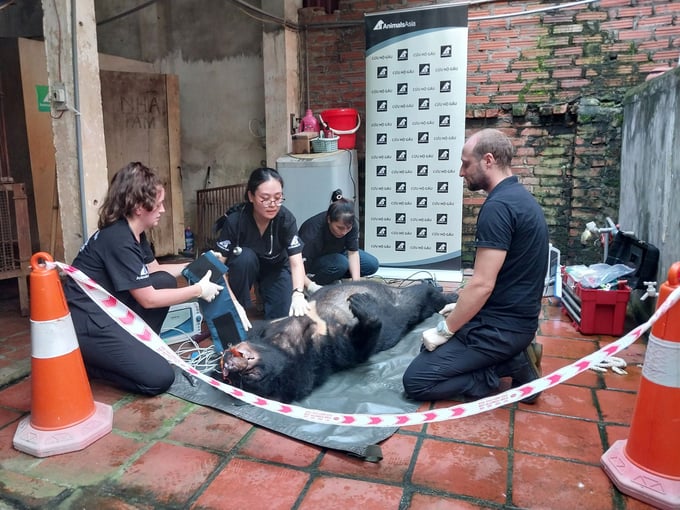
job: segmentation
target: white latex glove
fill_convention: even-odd
[[[215,298],[223,288],[223,286],[214,283],[210,281],[212,271],[208,270],[206,273],[197,284],[200,288],[201,291],[198,297],[208,302],[212,302]]]
[[[452,334],[446,325],[445,321],[440,321],[437,327],[425,330],[422,334],[422,341],[424,346],[428,351],[432,351],[441,345],[445,343],[451,338]]]
[[[233,304],[236,309],[242,324],[245,330],[247,331],[252,328],[252,324],[250,322],[245,310],[241,304],[237,300],[232,300]]]
[[[308,295],[312,295],[322,288],[323,286],[320,285],[312,281],[307,287]]]
[[[304,294],[300,292],[294,292],[292,296],[292,300],[289,312],[289,316],[303,316],[309,309],[309,304],[305,298]]]
[[[456,303],[450,303],[445,306],[445,307],[441,309],[438,313],[446,317],[455,309],[456,305]]]

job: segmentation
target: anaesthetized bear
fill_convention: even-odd
[[[311,311],[303,317],[289,317],[256,323],[248,333],[246,340],[225,350],[222,357],[222,375],[226,382],[255,394],[283,402],[292,402],[303,398],[335,372],[353,367],[365,361],[373,354],[393,347],[414,326],[457,299],[457,294],[445,294],[425,282],[402,287],[392,287],[372,280],[325,286],[315,294],[310,302]]]

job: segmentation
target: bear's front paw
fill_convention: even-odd
[[[370,295],[366,293],[351,294],[348,299],[350,310],[359,321],[363,323],[374,322],[378,322],[378,317],[374,316],[377,309],[375,305],[375,299]]]

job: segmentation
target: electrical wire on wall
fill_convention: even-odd
[[[227,0],[233,4],[246,15],[263,23],[270,23],[278,25],[296,32],[300,30],[300,26],[296,23],[280,17],[271,14],[263,10],[253,6],[242,0]]]

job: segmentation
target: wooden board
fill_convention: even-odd
[[[104,125],[109,178],[119,169],[132,161],[139,161],[157,171],[165,185],[166,193],[165,207],[166,212],[161,218],[159,225],[149,233],[157,256],[177,254],[184,244],[183,233],[184,219],[183,214],[181,184],[179,176],[179,90],[176,77],[172,78],[160,74],[101,71],[101,83]]]

